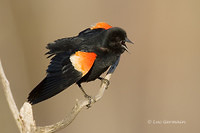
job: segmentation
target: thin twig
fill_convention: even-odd
[[[20,131],[21,133],[23,129],[22,128],[22,121],[19,115],[19,111],[14,100],[10,87],[9,81],[7,79],[3,70],[2,64],[1,63],[1,59],[0,62],[0,75],[3,86],[3,88],[6,98],[8,102],[8,104],[15,120]]]

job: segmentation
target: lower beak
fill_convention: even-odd
[[[127,44],[123,44],[122,46],[128,53],[128,49],[126,45]]]

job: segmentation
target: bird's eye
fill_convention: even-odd
[[[121,40],[120,42],[121,44],[125,44],[125,40]]]

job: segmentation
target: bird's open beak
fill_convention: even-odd
[[[133,42],[126,37],[125,40],[125,42],[127,42],[133,44],[135,44]],[[122,47],[129,53],[128,49],[125,43],[122,45]]]
[[[125,43],[121,45],[123,46],[122,47],[128,52],[128,49]]]
[[[126,37],[125,40],[125,41],[129,43],[134,44],[133,42]]]

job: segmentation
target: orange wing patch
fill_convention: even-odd
[[[108,24],[104,22],[98,22],[100,23],[95,23],[97,24],[90,29],[95,29],[102,28],[107,30],[108,29],[112,28],[113,27]]]
[[[70,56],[70,60],[72,64],[76,70],[81,72],[83,77],[91,68],[95,60],[97,55],[95,53],[89,52],[83,52],[79,51],[74,54]]]

